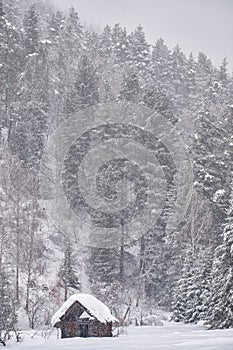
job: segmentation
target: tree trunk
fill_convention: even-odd
[[[16,246],[16,299],[18,303],[19,301],[19,275],[20,251],[20,235],[19,218],[19,203],[17,203],[16,220],[16,241],[17,239]]]
[[[68,300],[67,299],[68,293],[68,287],[66,283],[65,285],[65,290],[64,301]]]
[[[120,255],[120,260],[119,264],[120,266],[120,270],[119,277],[120,275],[120,280],[123,281],[124,275],[124,233],[125,235],[124,230],[124,223],[122,218],[121,227],[121,238]]]

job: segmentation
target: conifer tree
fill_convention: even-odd
[[[140,73],[145,72],[149,65],[150,59],[150,47],[146,40],[144,31],[142,26],[140,25],[130,34],[129,39],[129,63],[131,67],[135,67]]]
[[[219,80],[224,84],[226,84],[228,80],[227,66],[228,66],[227,58],[224,58],[219,68]]]
[[[141,239],[141,252],[140,273],[143,278],[144,283],[145,287],[145,294],[148,299],[153,301],[157,304],[161,306],[165,306],[168,302],[169,298],[167,287],[167,277],[166,258],[164,248],[165,248],[164,241],[164,229],[161,225],[161,227],[157,227],[151,230],[143,237],[144,243]]]
[[[150,75],[153,82],[153,83],[161,89],[166,89],[166,93],[171,90],[171,76],[172,72],[171,67],[171,53],[167,46],[165,45],[164,41],[161,37],[155,44],[152,49],[151,59],[150,64]]]
[[[68,115],[69,115],[82,109],[96,104],[99,102],[98,79],[99,79],[96,67],[95,67],[87,56],[88,55],[83,55],[79,61],[77,73],[76,73],[74,85],[68,95],[65,108]]]
[[[65,22],[64,33],[64,39],[63,39],[66,52],[66,57],[70,62],[70,59],[75,59],[79,58],[82,49],[83,27],[80,22],[80,20],[78,14],[72,6],[69,10],[68,15],[66,18]]]
[[[112,30],[112,43],[114,55],[114,60],[116,65],[127,64],[129,57],[130,59],[129,46],[129,40],[126,29],[125,28],[121,28],[120,24],[115,24]]]
[[[61,279],[64,289],[64,300],[67,300],[68,296],[69,289],[71,288],[75,290],[79,290],[80,289],[80,285],[79,280],[77,276],[77,265],[76,260],[73,249],[72,250],[71,242],[69,242],[64,253],[64,257],[62,265],[60,269],[59,275]]]
[[[222,113],[224,115],[216,115],[215,113],[211,113],[209,109],[202,112],[197,120],[197,132],[194,137],[194,141],[192,149],[194,160],[194,168],[195,184],[197,191],[210,201],[214,217],[214,225],[213,229],[217,238],[221,232],[222,228],[221,227],[226,216],[226,211],[229,205],[230,186],[231,178],[231,165],[232,149],[231,138],[232,132],[231,111],[227,110]]]
[[[121,100],[133,102],[139,102],[141,97],[140,94],[141,90],[137,73],[133,71],[129,71],[129,72],[125,74],[122,84],[121,89],[119,95],[119,100]]]
[[[21,8],[20,10],[21,1],[19,0],[4,0],[4,11],[6,15],[8,20],[11,24],[17,28],[19,28],[21,24],[22,10]]]
[[[223,233],[223,243],[216,248],[214,258],[212,270],[212,279],[211,283],[212,287],[210,291],[211,293],[208,310],[207,319],[206,323],[212,328],[229,328],[233,327],[233,189],[231,195],[230,206],[227,217],[226,222]]]
[[[63,34],[65,23],[65,19],[62,12],[58,11],[56,13],[52,15],[52,17],[48,23],[48,38],[52,43],[52,45],[59,49],[59,47],[62,43],[62,39],[64,39],[64,35]]]
[[[153,110],[154,110],[164,117],[166,119],[174,124],[178,121],[178,119],[175,114],[175,109],[173,104],[170,98],[158,88],[150,83],[150,85],[146,85],[143,90],[143,100],[144,104]]]
[[[197,65],[194,58],[192,53],[191,53],[188,60],[187,65],[187,71],[186,75],[187,83],[187,91],[189,94],[190,97],[190,94],[195,94],[196,82],[196,65]]]
[[[177,322],[187,322],[188,299],[188,295],[193,276],[192,273],[192,267],[191,258],[189,257],[188,256],[184,262],[183,268],[181,274],[181,278],[177,281],[176,286],[174,292],[172,310],[173,308],[173,320]]]
[[[48,55],[47,48],[41,45],[39,52],[34,54],[32,57],[28,57],[23,68],[24,70],[18,89],[16,116],[14,123],[14,138],[11,143],[12,148],[27,165],[28,167],[35,168],[39,166],[39,162],[42,154],[48,126],[49,98],[49,76]]]
[[[1,80],[0,89],[0,114],[1,116],[0,127],[6,127],[8,130],[8,138],[10,138],[11,131],[12,127],[12,120],[14,117],[13,106],[15,102],[16,96],[16,85],[18,81],[21,69],[22,57],[22,47],[19,33],[16,30],[11,23],[7,20],[4,9],[2,0],[0,3],[0,82]]]
[[[3,263],[1,261],[0,280],[0,301],[1,305],[0,314],[0,334],[1,336],[3,330],[5,332],[5,336],[7,336],[9,332],[14,330],[14,327],[17,321],[17,318],[15,310],[15,305],[13,295],[13,293],[10,286],[10,283],[4,269]]]
[[[31,54],[33,54],[38,51],[40,37],[39,26],[39,16],[37,12],[36,5],[32,4],[26,14],[24,18],[24,27],[25,37],[24,35],[25,41],[25,51],[26,55]]]
[[[107,60],[110,56],[112,52],[112,40],[111,27],[108,25],[106,25],[100,35],[99,39],[99,43],[98,52],[101,57],[105,60]]]

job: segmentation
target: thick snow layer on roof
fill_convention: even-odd
[[[111,322],[118,322],[118,321],[115,317],[111,315],[110,309],[104,304],[96,298],[94,296],[87,294],[74,294],[68,299],[54,315],[52,318],[51,323],[53,327],[57,322],[59,322],[62,316],[64,316],[67,311],[76,301],[83,305],[91,316],[95,317],[97,319],[102,323]]]

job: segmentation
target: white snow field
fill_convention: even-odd
[[[167,322],[161,327],[152,326],[136,327],[128,327],[127,333],[118,337],[108,338],[83,338],[61,339],[56,339],[56,330],[48,339],[44,339],[40,336],[34,334],[33,338],[23,333],[24,340],[20,343],[8,343],[7,346],[12,349],[53,350],[103,350],[190,350],[233,350],[233,329],[221,330],[206,330],[202,325],[187,325],[171,322]]]

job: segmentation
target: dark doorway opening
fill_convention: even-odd
[[[81,324],[80,327],[80,337],[88,337],[88,324]]]

